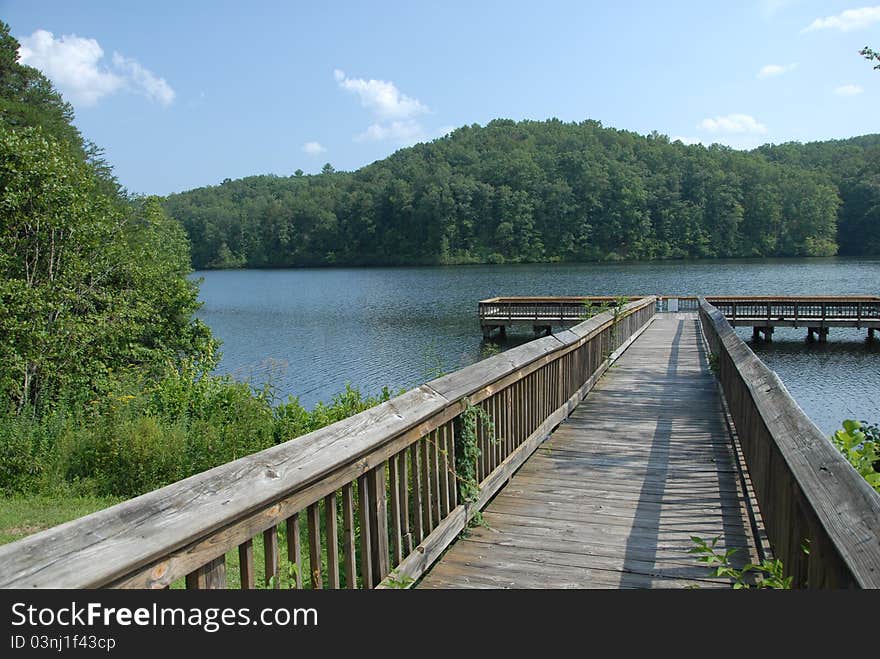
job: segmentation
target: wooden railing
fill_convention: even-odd
[[[533,341],[430,382],[367,411],[314,432],[0,548],[0,587],[93,588],[97,587],[164,588],[184,580],[188,588],[222,588],[229,585],[227,566],[236,566],[241,587],[275,586],[289,578],[292,586],[318,588],[400,586],[421,575],[556,426],[570,413],[616,356],[653,320],[656,299],[650,297],[599,315],[564,332]],[[465,426],[475,429],[471,438],[480,451],[472,474],[459,464],[467,446]],[[263,550],[264,577],[258,581],[254,548]]]
[[[587,315],[587,305],[614,307],[617,303],[617,298],[609,296],[585,296],[581,297],[498,297],[480,301],[477,306],[481,322],[529,322],[533,321],[579,322]]]
[[[700,299],[700,317],[705,336],[716,361],[716,370],[742,449],[774,556],[783,562],[785,573],[793,576],[795,585],[813,587],[880,587],[880,497],[850,465],[792,399],[778,376],[759,359],[737,335],[722,313],[705,299]]]
[[[750,325],[761,323],[768,325],[815,326],[838,326],[867,327],[880,325],[880,297],[868,296],[706,296],[707,301],[717,308],[728,320],[732,325],[743,324]]]

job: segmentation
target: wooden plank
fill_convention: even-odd
[[[620,358],[616,370],[597,384],[591,375],[593,391],[526,464],[508,465],[506,479],[516,473],[507,489],[493,497],[503,482],[484,483],[481,499],[492,502],[483,513],[490,528],[454,544],[421,583],[425,587],[451,584],[456,580],[481,586],[516,587],[677,587],[697,583],[716,583],[699,573],[697,562],[688,563],[692,535],[722,538],[720,547],[746,547],[738,561],[747,561],[754,540],[717,391],[705,364],[694,313],[654,321],[636,343],[625,343],[612,354]],[[544,416],[558,394],[553,383],[565,379],[564,368],[553,366],[536,374],[520,418],[525,427]],[[599,360],[610,339],[607,332],[596,350],[583,353],[585,359]],[[580,389],[561,408],[561,417],[547,419],[558,423],[580,398]],[[676,395],[684,396],[688,402],[670,406]],[[607,361],[594,361],[599,371],[607,370]]]
[[[399,495],[402,523],[401,531],[403,544],[403,548],[402,552],[404,556],[410,553],[414,547],[410,521],[410,504],[409,499],[410,483],[409,474],[411,473],[408,465],[409,457],[409,452],[405,450],[400,452],[399,457],[399,465],[400,469],[399,480]]]
[[[744,450],[769,536],[778,557],[800,575],[812,574],[812,581],[880,588],[880,502],[870,486],[855,472],[793,400],[778,377],[757,358],[739,338],[720,312],[702,299],[700,313],[707,340],[718,357],[719,375],[739,437],[743,440]],[[803,556],[795,531],[824,546],[815,559]],[[766,447],[764,456],[756,446]]]
[[[324,498],[325,529],[328,583],[328,588],[333,589],[340,589],[339,563],[338,542],[337,507],[336,493],[328,495]]]
[[[360,530],[360,573],[363,588],[368,589],[373,587],[373,568],[370,511],[371,507],[368,475],[365,474],[358,479],[358,506]]]
[[[225,589],[227,585],[225,556],[221,556],[212,561],[186,576],[186,585],[187,589]]]
[[[434,528],[434,521],[432,515],[432,476],[430,468],[429,445],[428,439],[426,438],[419,441],[420,449],[420,462],[419,467],[421,475],[421,480],[422,488],[421,497],[422,509],[421,514],[424,526],[425,534]]]
[[[294,583],[291,585],[297,589],[303,589],[302,566],[302,555],[300,531],[300,518],[299,513],[295,513],[286,519],[286,525],[288,562],[293,566],[294,572]]]
[[[449,453],[450,449],[449,440],[449,425],[447,424],[440,429],[439,454],[439,476],[441,511],[441,518],[446,517],[452,508],[450,493]]]
[[[421,542],[424,538],[426,534],[423,516],[423,495],[421,462],[419,456],[421,451],[420,442],[416,442],[410,448],[410,462],[412,474],[412,485],[411,483],[412,504],[413,530],[416,544]]]
[[[392,551],[392,560],[395,566],[403,560],[404,555],[403,546],[403,538],[401,518],[399,461],[400,455],[396,455],[389,458],[389,485],[391,497],[391,529]]]
[[[309,545],[310,567],[310,581],[312,589],[323,589],[322,566],[322,551],[320,517],[320,510],[319,503],[317,502],[307,507],[307,521]]]
[[[427,439],[429,449],[428,453],[429,457],[429,471],[431,475],[431,485],[432,515],[435,523],[439,523],[443,516],[442,507],[440,499],[441,495],[441,484],[442,474],[440,468],[440,453],[441,429],[437,429]]]
[[[277,533],[277,526],[272,526],[263,533],[265,571],[265,587],[280,588],[279,559]]]
[[[239,545],[239,563],[240,583],[242,589],[255,589],[255,570],[253,552],[253,541],[249,540]]]
[[[371,498],[371,532],[373,571],[373,584],[376,585],[390,573],[388,537],[388,525],[386,483],[386,469],[384,463],[372,470],[368,475]]]
[[[351,484],[346,484],[342,489],[343,525],[343,554],[347,588],[352,589],[357,588],[356,556],[354,511],[353,488]]]

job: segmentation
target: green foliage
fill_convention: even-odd
[[[858,52],[858,53],[868,60],[876,60],[880,62],[880,52],[875,51],[867,46],[866,46]],[[880,63],[879,63],[874,66],[874,69],[880,70]]]
[[[727,549],[723,553],[715,549],[720,537],[715,537],[709,542],[698,536],[691,536],[691,540],[696,545],[687,552],[698,555],[696,560],[709,568],[713,576],[732,579],[734,589],[754,588],[775,589],[791,589],[793,577],[784,577],[782,562],[777,559],[766,559],[758,565],[749,563],[739,570],[731,564],[731,558],[739,550],[735,549]]]
[[[456,469],[454,474],[458,483],[459,498],[462,503],[469,504],[474,504],[478,499],[480,492],[477,469],[477,462],[481,453],[478,435],[480,426],[490,436],[494,436],[494,422],[488,412],[484,408],[470,404],[469,400],[465,399],[465,409],[461,415],[461,430],[458,440],[455,444],[455,459]],[[485,524],[480,511],[475,511],[470,523]]]
[[[875,425],[848,419],[842,422],[843,428],[835,431],[831,438],[833,444],[856,470],[876,491],[880,492],[880,429]]]
[[[594,120],[577,123],[494,120],[485,126],[463,126],[442,139],[400,150],[388,158],[353,172],[328,172],[313,176],[255,176],[168,196],[164,205],[169,214],[182,222],[193,245],[194,267],[273,267],[329,265],[500,263],[713,257],[820,256],[836,254],[839,243],[852,253],[880,253],[880,244],[865,247],[862,240],[872,226],[878,236],[874,192],[877,167],[876,135],[843,142],[783,145],[742,152],[721,146],[684,145],[657,134],[645,136],[604,127]],[[844,184],[841,171],[826,162],[845,159],[855,168]],[[869,186],[861,192],[849,191],[860,184]],[[838,220],[847,224],[838,236]]]
[[[398,569],[393,569],[385,578],[383,582],[388,588],[395,589],[408,589],[415,583],[414,579],[408,575],[400,575]]]
[[[63,146],[34,128],[0,132],[0,203],[5,221],[0,228],[0,336],[0,394],[19,412],[31,408],[40,413],[67,397],[72,405],[105,393],[114,373],[123,370],[161,371],[165,364],[189,357],[206,367],[214,366],[217,346],[206,326],[191,316],[198,307],[197,286],[188,280],[189,264],[188,244],[180,226],[168,218],[154,197],[127,203],[102,193],[101,184],[91,167],[70,155]]]
[[[146,381],[129,376],[114,382],[111,392],[80,407],[59,408],[39,417],[8,412],[0,415],[0,493],[7,496],[55,493],[66,488],[83,495],[132,497],[312,431],[362,411],[392,397],[386,388],[377,396],[365,396],[350,386],[327,404],[320,403],[310,411],[304,409],[295,398],[273,406],[274,396],[268,388],[256,391],[243,383],[186,369],[170,369],[163,377]]]

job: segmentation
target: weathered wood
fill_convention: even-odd
[[[337,509],[337,504],[336,493],[328,495],[324,498],[325,529],[328,583],[328,588],[333,589],[337,589],[340,587],[338,540]]]
[[[516,383],[524,390],[523,377],[581,347],[603,332],[611,316],[605,313],[574,328],[573,335],[582,337],[567,345],[551,336],[504,353],[453,377],[442,378],[353,417],[290,442],[241,459],[119,505],[0,548],[0,560],[6,568],[0,575],[0,586],[15,587],[53,586],[58,587],[162,587],[214,560],[344,486],[456,417],[462,411],[466,390],[477,404]],[[643,312],[653,311],[654,298],[627,305],[625,312],[647,321]],[[438,487],[436,470],[414,491]],[[438,520],[430,519],[418,529],[420,539]],[[431,501],[418,501],[421,514]],[[101,560],[111,554],[115,560]],[[428,514],[436,516],[432,506]]]
[[[343,547],[344,565],[346,577],[346,586],[350,589],[357,588],[356,552],[355,535],[354,506],[353,488],[351,484],[346,484],[342,489],[343,529]]]
[[[434,527],[434,521],[432,515],[432,483],[429,452],[429,436],[419,441],[420,451],[420,462],[419,467],[421,474],[421,481],[422,487],[421,498],[422,508],[421,515],[424,526],[425,533],[429,533]]]
[[[700,318],[708,342],[717,359],[719,377],[742,448],[774,553],[793,574],[798,585],[814,587],[880,587],[880,498],[832,445],[792,399],[781,380],[755,356],[739,338],[721,312],[701,298]],[[800,546],[806,538],[810,540],[810,555],[804,554]],[[805,310],[801,301],[798,312],[803,317]]]
[[[316,503],[309,506],[307,510],[307,522],[309,546],[310,568],[310,577],[312,589],[323,589],[322,566],[322,553],[320,519],[320,511],[319,504]]]
[[[373,587],[373,566],[371,532],[371,510],[369,478],[366,473],[358,479],[358,506],[360,533],[360,571],[363,588],[368,589]]]
[[[389,486],[391,497],[391,524],[392,546],[392,559],[395,565],[401,562],[404,558],[402,524],[401,521],[399,461],[400,455],[396,455],[389,458]]]
[[[410,448],[410,461],[412,476],[412,485],[411,490],[413,526],[413,530],[416,544],[421,542],[426,535],[423,514],[423,506],[422,499],[423,495],[421,462],[419,457],[420,449],[420,442],[415,442]]]
[[[400,452],[399,457],[399,465],[400,469],[399,478],[399,495],[401,514],[401,531],[403,546],[403,554],[408,555],[412,550],[414,545],[413,540],[410,521],[410,504],[409,499],[410,483],[409,474],[411,473],[408,467],[409,453],[405,450]]]
[[[294,567],[294,583],[291,585],[297,589],[303,589],[302,566],[302,554],[300,530],[300,518],[299,513],[295,513],[286,519],[287,545],[288,562]]]
[[[448,424],[440,428],[439,453],[439,462],[438,467],[439,473],[440,495],[441,506],[440,517],[441,519],[448,515],[451,509],[449,461],[449,452],[451,448],[448,435],[449,428]],[[399,563],[402,557],[395,562]]]
[[[280,588],[279,558],[277,532],[277,528],[273,526],[263,532],[265,576],[265,587]]]
[[[239,563],[240,583],[242,589],[253,589],[256,585],[254,560],[253,551],[253,541],[249,540],[239,545]]]
[[[221,556],[196,570],[186,576],[186,585],[187,589],[225,589],[227,585],[226,576],[226,566],[225,557]]]
[[[479,505],[491,501],[483,514],[490,529],[459,540],[421,582],[424,587],[448,586],[452,581],[504,587],[609,587],[675,587],[700,584],[728,585],[714,580],[693,561],[688,568],[667,564],[667,557],[687,558],[691,535],[722,538],[721,547],[739,547],[742,563],[750,559],[754,542],[738,478],[717,391],[706,367],[695,314],[655,320],[634,344],[621,326],[617,339],[606,333],[594,352],[585,356],[600,372],[608,368],[603,353],[616,345],[611,358],[620,358],[612,374],[606,376],[546,443],[537,431],[528,440],[537,451],[526,463],[518,453],[483,481]],[[549,416],[546,411],[556,403],[553,382],[566,377],[552,366],[535,374],[542,384],[526,389],[542,393],[531,399],[525,427],[542,420],[540,431],[545,434],[568,415],[586,392],[579,388]],[[684,388],[685,404],[670,404],[667,392],[680,392],[681,382],[697,379],[701,384]],[[589,553],[577,547],[594,547]]]
[[[388,537],[388,525],[386,483],[386,469],[384,463],[372,470],[368,475],[371,499],[370,521],[371,525],[371,537],[372,571],[373,585],[377,585],[390,571]]]

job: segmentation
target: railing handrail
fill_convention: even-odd
[[[519,346],[440,378],[431,381],[375,407],[311,433],[201,473],[111,507],[46,530],[0,548],[0,587],[92,588],[120,583],[134,573],[155,566],[153,572],[170,569],[161,561],[171,553],[222,533],[256,515],[279,515],[277,508],[288,502],[291,513],[314,500],[318,485],[326,489],[361,476],[394,451],[462,413],[470,395],[523,374],[529,367],[553,355],[564,355],[609,328],[613,323],[656,303],[653,296],[626,304],[618,313],[604,312],[556,336],[550,336]],[[257,518],[252,528],[268,525]],[[302,493],[310,489],[310,500]],[[322,481],[332,476],[330,484]]]
[[[718,360],[718,374],[739,436],[744,445],[747,466],[752,474],[760,509],[766,523],[768,535],[776,557],[782,559],[787,572],[795,574],[801,585],[855,585],[875,588],[880,587],[880,497],[843,457],[791,397],[780,378],[757,357],[739,337],[720,311],[704,298],[700,298],[701,316],[709,343]],[[811,541],[808,554],[800,547],[804,537]],[[737,390],[737,379],[745,389]]]

